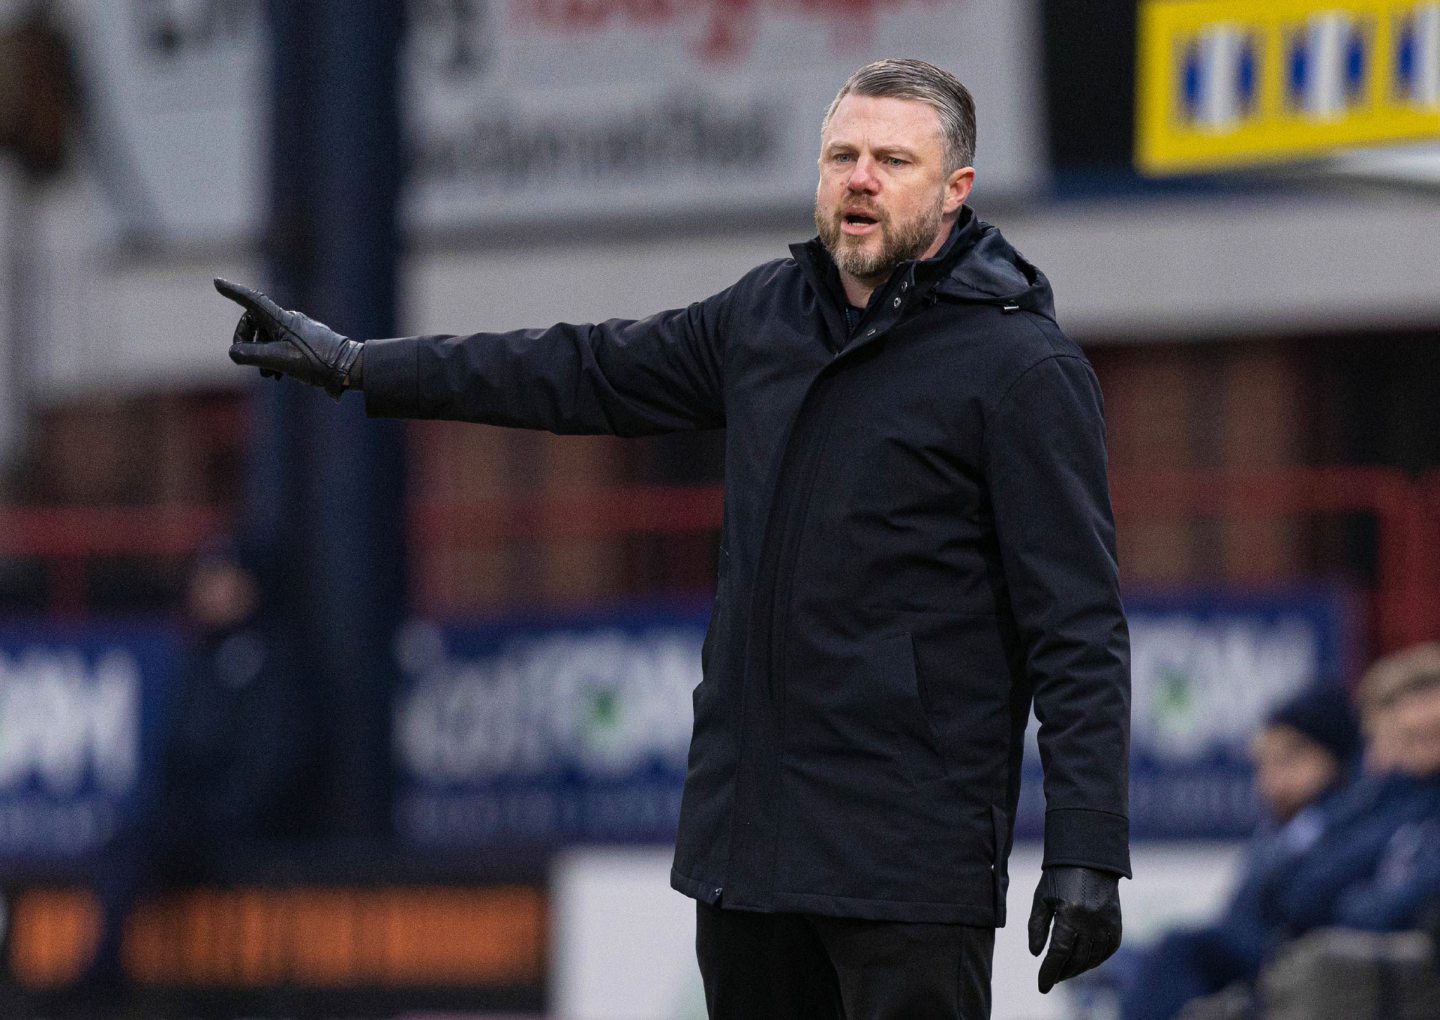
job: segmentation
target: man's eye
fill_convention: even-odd
[[[853,156],[845,153],[838,153],[832,156],[832,162],[845,163],[853,160]]]
[[[885,162],[892,167],[897,167],[906,165],[907,161],[899,157],[888,157]]]

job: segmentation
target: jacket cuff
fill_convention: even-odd
[[[362,375],[362,389],[364,394],[366,415],[370,417],[404,417],[415,412],[419,405],[418,368],[418,340],[413,337],[370,340],[364,344]]]
[[[1045,821],[1043,866],[1083,866],[1117,873],[1128,878],[1132,877],[1128,850],[1129,828],[1127,817],[1105,811],[1078,809],[1054,809],[1047,812]]]

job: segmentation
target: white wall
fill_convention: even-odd
[[[1089,202],[997,211],[991,217],[1055,284],[1062,323],[1082,341],[1198,339],[1309,331],[1326,332],[1440,326],[1440,288],[1426,268],[1440,265],[1440,203],[1429,196],[1396,191],[1351,198],[1344,194]],[[235,316],[209,285],[214,274],[258,281],[256,262],[237,250],[205,249],[163,257],[106,249],[107,240],[86,235],[83,224],[100,216],[92,195],[77,189],[56,199],[77,207],[69,217],[52,208],[45,252],[44,363],[37,372],[47,398],[67,397],[96,387],[142,389],[238,384],[244,379],[223,356]],[[693,301],[724,287],[761,261],[786,256],[788,243],[807,236],[802,216],[789,228],[709,236],[695,234],[611,238],[598,228],[565,243],[437,246],[409,258],[401,291],[408,297],[403,332],[463,332],[640,315]]]
[[[1334,188],[1308,193],[1163,199],[1109,199],[987,211],[982,197],[976,207],[1051,277],[1062,323],[1082,341],[1225,337],[1308,330],[1325,332],[1440,324],[1440,288],[1429,268],[1440,264],[1440,203],[1432,195],[1360,188]],[[640,314],[703,297],[727,285],[754,264],[786,255],[788,243],[809,236],[799,216],[792,228],[720,237],[686,236],[613,242],[601,237],[528,251],[513,246],[426,256],[411,263],[409,328],[431,331],[464,331]]]
[[[1292,332],[1328,332],[1440,326],[1440,288],[1430,267],[1440,265],[1440,203],[1427,194],[1396,191],[1352,195],[1332,190],[1322,194],[1065,203],[987,213],[1054,283],[1062,324],[1083,341],[1226,338]],[[163,257],[108,249],[106,238],[88,236],[83,225],[101,217],[92,195],[77,189],[54,200],[75,205],[72,215],[49,208],[45,264],[43,363],[38,372],[45,397],[59,398],[96,388],[173,389],[201,385],[238,385],[245,379],[223,355],[236,316],[209,284],[214,274],[258,281],[256,261],[236,249],[201,249]],[[562,243],[518,244],[513,240],[422,248],[404,267],[402,332],[463,332],[641,315],[696,300],[728,285],[755,264],[786,255],[789,242],[808,236],[802,215],[790,227],[705,236],[692,230],[671,235],[611,237],[597,227]]]
[[[1049,274],[1056,288],[1062,322],[1083,340],[1231,337],[1307,331],[1323,333],[1440,325],[1440,289],[1433,266],[1440,265],[1440,204],[1436,193],[1335,183],[1321,190],[1144,201],[1121,199],[1070,204],[997,220],[1012,241]]]

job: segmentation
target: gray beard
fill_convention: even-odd
[[[848,236],[842,232],[840,216],[823,217],[817,203],[815,214],[815,224],[822,244],[842,272],[866,283],[884,281],[902,262],[922,256],[933,242],[944,218],[940,204],[910,222],[896,225],[886,221],[881,222],[882,246],[872,254],[848,243]]]

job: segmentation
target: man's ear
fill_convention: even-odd
[[[975,171],[973,167],[963,167],[952,172],[946,179],[944,197],[943,211],[944,215],[951,215],[958,211],[967,199],[973,186]]]

